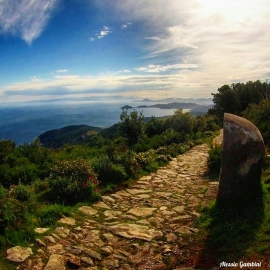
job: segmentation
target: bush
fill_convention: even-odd
[[[55,197],[57,202],[68,204],[72,204],[83,201],[89,201],[96,200],[98,197],[97,191],[98,191],[97,185],[100,183],[97,179],[97,175],[94,171],[90,164],[84,159],[79,158],[72,161],[60,161],[52,168],[52,172],[49,178],[49,182],[51,187],[51,190]]]
[[[222,147],[223,146],[214,145],[216,146],[211,146],[210,150],[209,151],[209,156],[207,162],[210,173],[219,173],[221,165]]]
[[[128,176],[125,170],[125,167],[119,164],[112,163],[109,158],[102,157],[92,161],[92,165],[94,169],[95,172],[98,173],[99,177],[100,180],[103,186],[104,186],[110,183],[115,184],[121,183],[122,182],[128,178]]]
[[[16,229],[19,225],[25,221],[27,213],[27,208],[25,204],[13,198],[8,198],[6,197],[0,201],[0,231],[4,232],[3,231],[12,227],[12,229]]]
[[[58,220],[64,215],[70,215],[70,209],[61,205],[55,204],[54,205],[44,206],[41,210],[39,214],[38,214],[41,227],[42,226],[51,226],[56,224],[57,220]]]
[[[33,188],[31,186],[27,186],[20,184],[11,189],[12,191],[12,196],[16,197],[14,198],[21,202],[34,202],[36,199],[36,195]]]

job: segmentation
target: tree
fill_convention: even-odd
[[[163,122],[162,120],[158,120],[155,116],[152,116],[150,120],[146,123],[145,133],[150,137],[161,134],[164,130],[163,126]]]
[[[177,109],[174,113],[174,115],[166,119],[164,125],[166,129],[170,129],[170,128],[177,132],[183,134],[181,135],[185,135],[191,132],[193,125],[193,120],[189,112],[183,113],[183,110],[181,109]]]
[[[218,88],[218,93],[214,94],[212,93],[213,97],[213,101],[215,104],[213,108],[209,110],[209,114],[214,114],[219,118],[220,122],[222,122],[224,113],[240,114],[241,110],[241,104],[238,96],[236,92],[228,85],[223,85],[222,87]]]
[[[255,103],[249,105],[247,109],[243,112],[243,117],[246,118],[256,125],[257,127],[260,131],[263,137],[264,141],[265,144],[269,146],[270,144],[270,100],[266,99],[263,99],[259,104],[255,104]]]
[[[120,116],[120,120],[121,120],[119,128],[120,128],[121,135],[125,137],[127,140],[127,144],[129,149],[129,153],[130,153],[131,147],[137,143],[138,143],[144,132],[144,125],[142,121],[143,121],[144,117],[143,113],[141,111],[138,115],[138,112],[134,110],[128,114],[127,110],[123,110]]]

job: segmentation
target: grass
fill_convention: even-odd
[[[215,202],[214,202],[208,207],[201,209],[201,216],[195,221],[195,225],[200,229],[200,233],[197,237],[201,247],[199,257],[197,263],[197,267],[211,267],[219,265],[219,263],[223,261],[227,262],[250,261],[262,261],[265,268],[267,263],[265,260],[269,258],[270,252],[270,184],[266,184],[262,183],[263,191],[263,196],[252,202],[249,207],[242,209],[230,209],[224,210],[218,208]]]

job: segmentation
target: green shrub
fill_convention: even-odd
[[[93,160],[92,161],[92,165],[94,169],[95,172],[99,174],[99,179],[101,182],[103,186],[104,186],[110,183],[115,184],[121,183],[122,182],[128,178],[128,176],[123,165],[113,163],[109,158],[104,157],[100,157],[100,158]],[[119,156],[118,158],[118,163],[119,161]]]
[[[23,203],[13,198],[5,198],[0,201],[0,207],[1,205],[0,212],[0,231],[10,228],[16,229],[21,223],[25,221],[27,213],[28,213],[27,208],[27,206]]]
[[[14,198],[21,202],[32,202],[36,200],[36,195],[33,188],[31,186],[27,186],[20,184],[12,188],[12,196],[14,196]]]
[[[68,204],[72,204],[83,201],[89,201],[96,200],[98,196],[98,190],[97,185],[100,183],[97,179],[97,175],[94,171],[89,162],[83,159],[79,158],[72,161],[58,161],[52,169],[52,172],[49,178],[49,182],[51,190],[55,197],[57,202]]]
[[[38,214],[41,227],[42,226],[51,226],[56,224],[57,220],[58,220],[64,215],[70,215],[70,209],[61,205],[57,204],[53,204],[55,205],[44,206]]]
[[[209,151],[209,156],[207,162],[210,174],[211,173],[219,173],[221,165],[222,147],[223,146],[214,145],[216,146],[211,146],[210,150]]]

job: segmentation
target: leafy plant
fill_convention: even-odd
[[[221,165],[221,159],[222,151],[222,147],[217,145],[211,145],[211,147],[209,151],[209,156],[207,162],[209,169],[210,173],[219,173]]]
[[[79,158],[71,161],[59,161],[53,166],[51,176],[49,177],[49,181],[52,193],[55,195],[56,201],[61,203],[68,204],[73,204],[82,201],[91,201],[97,199],[98,195],[97,193],[98,191],[97,185],[99,184],[99,180],[97,179],[97,175],[94,171],[89,162],[83,159]]]

